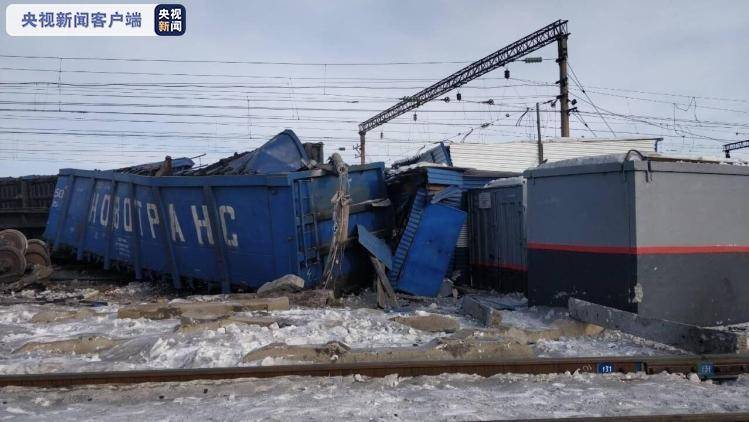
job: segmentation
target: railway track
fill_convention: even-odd
[[[613,373],[642,372],[653,374],[662,372],[681,373],[697,373],[701,378],[721,379],[732,378],[744,373],[749,373],[749,355],[692,355],[688,356],[658,356],[545,358],[531,359],[511,359],[495,361],[436,361],[337,363],[248,367],[143,370],[128,371],[0,375],[0,387],[13,386],[51,388],[103,384],[128,384],[195,381],[200,380],[227,380],[245,378],[269,378],[287,376],[332,377],[358,374],[370,377],[382,377],[392,374],[407,377],[437,375],[448,373],[462,373],[489,376],[505,373],[547,374],[579,371],[586,373]]]
[[[647,422],[651,421],[670,422],[682,421],[683,422],[717,422],[740,421],[749,421],[749,412],[729,412],[727,413],[706,413],[684,414],[666,414],[644,415],[634,415],[587,417],[555,418],[535,419],[526,419],[524,420],[535,422],[565,422],[580,422],[584,421],[607,422],[632,421],[636,422],[640,421]]]

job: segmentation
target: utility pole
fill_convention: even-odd
[[[570,137],[569,124],[569,109],[568,86],[567,61],[568,56],[567,47],[567,36],[565,35],[557,38],[558,54],[557,62],[559,66],[559,73],[560,77],[559,82],[560,94],[558,98],[560,101],[561,137]]]
[[[359,150],[361,162],[361,166],[365,164],[365,140],[366,132],[362,131],[359,132],[360,138],[360,146]]]
[[[539,104],[537,101],[536,106],[537,128],[537,139],[538,161],[539,165],[543,163],[543,148],[541,132],[540,119],[540,115]]]

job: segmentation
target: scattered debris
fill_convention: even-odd
[[[438,297],[448,297],[452,296],[457,298],[457,291],[454,287],[454,283],[449,279],[445,278],[447,279],[443,279],[442,285],[439,290]]]
[[[479,296],[468,295],[463,298],[461,306],[461,312],[471,316],[487,327],[496,327],[500,325],[502,321],[501,313],[490,304],[481,299]]]
[[[94,316],[96,313],[90,308],[77,308],[79,309],[67,310],[48,310],[42,311],[34,315],[31,319],[31,323],[46,323],[59,322],[73,320],[80,320]]]
[[[250,352],[243,357],[242,361],[246,363],[270,358],[296,362],[310,362],[319,363],[337,361],[343,355],[349,352],[351,348],[343,343],[336,341],[332,341],[321,345],[289,345],[285,343],[273,343]]]
[[[551,327],[547,328],[521,328],[504,325],[486,330],[472,330],[468,329],[462,330],[454,335],[457,337],[468,335],[477,335],[484,338],[498,337],[512,339],[523,344],[535,344],[542,340],[551,340],[555,341],[564,338],[573,338],[597,336],[603,332],[604,328],[596,325],[567,319],[557,319],[551,323]]]
[[[338,187],[330,201],[332,205],[332,220],[333,224],[332,235],[328,254],[323,271],[321,282],[321,286],[327,289],[331,289],[335,291],[334,281],[340,274],[343,256],[348,238],[349,217],[351,202],[351,198],[349,194],[349,187],[350,183],[348,170],[348,166],[342,159],[338,153],[333,153],[330,158],[334,171],[338,176]]]
[[[284,362],[327,363],[333,362],[344,363],[435,360],[489,360],[505,358],[531,358],[535,356],[532,350],[528,345],[512,340],[503,340],[493,339],[488,341],[477,338],[467,338],[463,339],[446,337],[437,339],[423,346],[409,347],[353,348],[339,342],[330,342],[323,345],[290,345],[283,343],[275,343],[253,351],[244,356],[243,362],[247,363],[272,358],[273,360],[280,359]]]
[[[259,287],[257,291],[258,295],[262,295],[280,292],[296,292],[301,290],[304,288],[305,280],[294,274],[287,274],[273,281],[266,283]]]
[[[179,324],[175,329],[176,332],[183,333],[190,333],[202,331],[215,330],[226,327],[233,324],[242,325],[255,325],[265,327],[270,327],[274,325],[279,328],[290,325],[290,322],[282,318],[266,317],[257,317],[234,315],[215,319],[182,317]]]
[[[377,296],[377,303],[380,308],[385,309],[390,309],[398,306],[397,298],[387,275],[387,270],[392,269],[393,261],[389,246],[382,240],[373,235],[361,224],[356,226],[359,243],[367,250],[370,255],[370,261],[374,270],[374,290]]]
[[[39,342],[33,341],[27,343],[12,353],[28,353],[38,351],[61,354],[90,354],[99,352],[113,347],[123,342],[125,340],[117,339],[112,339],[106,336],[94,335],[80,335],[72,339],[44,342]]]
[[[743,353],[749,351],[749,338],[746,334],[736,333],[730,331],[707,328],[661,319],[644,317],[636,314],[573,298],[569,298],[569,316],[582,321],[589,322],[669,345],[695,353],[705,354],[718,353]]]
[[[226,302],[185,302],[163,303],[150,303],[123,307],[118,310],[117,316],[121,319],[135,319],[142,318],[158,320],[175,318],[179,316],[197,319],[217,319],[229,316],[235,312],[289,310],[289,297],[274,297],[272,298],[260,298],[242,299]]]
[[[252,293],[237,293],[214,295],[200,295],[187,297],[187,301],[204,302],[213,302],[236,301],[250,300],[260,298],[286,297],[289,301],[290,306],[301,307],[317,308],[341,306],[340,300],[335,298],[333,290],[325,289],[314,289],[312,290],[304,290],[296,292],[289,292],[273,291],[262,294]]]
[[[182,317],[191,319],[214,320],[220,318],[226,317],[234,313],[235,308],[234,304],[225,302],[200,302],[196,303],[172,303],[167,306],[176,310],[177,314]]]
[[[30,273],[23,275],[20,279],[13,277],[17,280],[10,282],[6,282],[7,284],[2,285],[0,289],[11,292],[18,292],[37,284],[42,283],[50,277],[53,272],[52,267],[38,265],[34,265]]]
[[[392,321],[417,329],[430,332],[441,332],[452,333],[458,330],[460,326],[458,322],[453,318],[446,316],[435,314],[422,314],[424,315],[403,316],[399,316],[389,319]]]
[[[380,308],[387,310],[398,306],[398,300],[394,290],[393,289],[387,276],[385,265],[375,256],[371,254],[370,259],[375,272],[375,281],[374,281],[377,298],[377,303]]]

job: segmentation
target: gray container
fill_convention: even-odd
[[[472,286],[504,292],[527,292],[527,278],[525,224],[526,183],[524,179],[518,177],[509,179],[501,179],[486,188],[471,190],[468,196],[469,220],[469,254]]]
[[[570,296],[647,316],[700,325],[720,325],[749,321],[749,168],[741,166],[669,161],[662,157],[635,161],[620,156],[575,160],[551,164],[524,172],[528,180],[528,283],[530,304],[564,306]]]

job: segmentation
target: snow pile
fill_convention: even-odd
[[[421,331],[390,321],[393,315],[370,309],[298,309],[272,312],[270,316],[279,318],[285,323],[280,328],[277,323],[267,327],[237,323],[216,329],[200,330],[189,333],[175,332],[180,320],[117,319],[115,305],[99,308],[93,318],[34,324],[29,321],[39,311],[51,308],[34,305],[15,305],[0,309],[0,324],[5,327],[0,334],[0,373],[14,373],[74,371],[237,366],[245,354],[260,347],[279,342],[295,345],[308,344],[321,344],[335,340],[356,347],[408,346],[427,343],[441,334]],[[31,341],[41,342],[68,339],[81,334],[95,334],[123,340],[117,345],[93,355],[80,356],[70,355],[58,355],[42,352],[15,355],[12,351]]]
[[[96,386],[72,389],[3,388],[3,403],[0,407],[0,419],[22,416],[29,419],[132,421],[134,414],[146,415],[149,420],[179,421],[184,420],[314,420],[380,421],[399,420],[482,420],[640,415],[709,412],[749,411],[749,377],[741,376],[737,381],[720,384],[693,381],[683,375],[665,373],[649,376],[641,373],[601,375],[569,373],[545,375],[498,375],[488,378],[459,374],[409,378],[392,375],[380,379],[357,376],[321,378],[299,377],[241,380],[230,382],[197,382],[154,384],[131,386]]]
[[[286,343],[291,345],[322,344],[332,341],[342,342],[352,347],[378,347],[422,345],[447,334],[421,331],[389,320],[404,313],[388,313],[368,308],[295,309],[268,313],[241,313],[236,316],[273,318],[278,321],[268,326],[254,325],[238,322],[179,330],[181,320],[117,319],[117,304],[90,309],[86,316],[47,322],[31,323],[32,318],[39,312],[70,311],[77,308],[52,305],[19,304],[0,308],[0,373],[124,370],[130,369],[216,367],[242,365],[242,358],[251,351],[273,343]],[[538,340],[532,347],[540,357],[667,354],[680,353],[675,349],[614,331],[608,330],[598,336]],[[526,307],[516,296],[506,295],[496,300],[517,302],[519,310],[502,312],[503,325],[524,330],[550,330],[555,320],[567,318],[566,310],[560,308]],[[38,350],[27,353],[12,353],[29,342],[47,342],[73,339],[84,334],[109,338],[117,342],[113,347],[86,355],[64,354]],[[426,313],[448,314],[455,318],[462,328],[480,328],[474,320],[456,314],[457,310],[454,302],[411,307],[407,315],[422,315]],[[249,365],[270,364],[274,362],[253,362]]]

